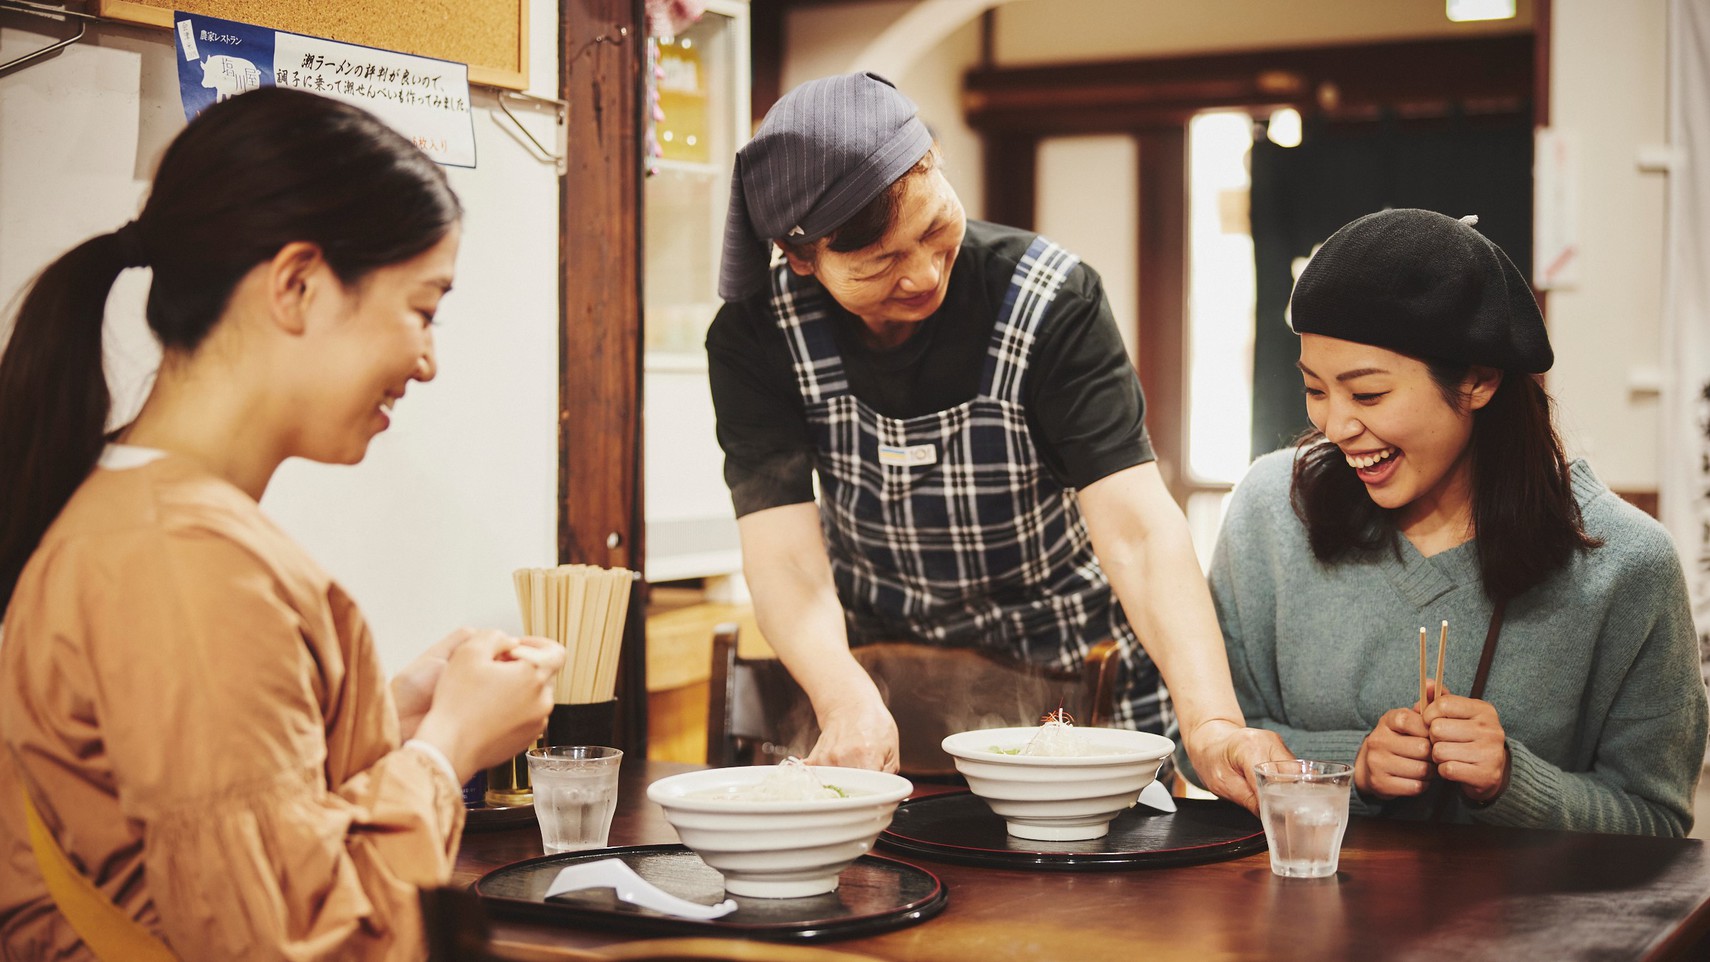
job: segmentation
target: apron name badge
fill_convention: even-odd
[[[907,466],[929,465],[936,463],[938,458],[936,446],[932,444],[906,446],[879,445],[879,460],[882,465]]]

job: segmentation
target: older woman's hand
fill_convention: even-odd
[[[1295,757],[1276,733],[1267,730],[1243,727],[1230,720],[1218,718],[1199,723],[1189,732],[1184,732],[1183,740],[1196,774],[1208,790],[1245,807],[1254,813],[1258,812],[1257,788],[1253,770],[1260,763],[1271,760],[1287,760]]]
[[[854,696],[827,707],[818,713],[821,735],[807,759],[807,764],[862,768],[895,773],[899,767],[899,740],[895,720],[875,691],[871,697]]]

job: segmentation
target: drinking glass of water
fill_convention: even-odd
[[[541,746],[528,751],[527,759],[533,791],[533,800],[546,854],[552,854],[606,847],[617,797],[619,766],[624,752],[609,746]]]
[[[1331,876],[1337,872],[1340,848],[1348,820],[1352,767],[1341,763],[1308,760],[1269,761],[1255,766],[1261,817],[1269,849],[1272,872],[1278,876],[1311,878]]]

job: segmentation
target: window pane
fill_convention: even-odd
[[[1189,472],[1195,481],[1232,483],[1240,479],[1248,464],[1251,406],[1255,283],[1248,203],[1250,184],[1247,161],[1252,142],[1252,121],[1245,113],[1215,112],[1198,115],[1189,126],[1189,202],[1190,274],[1188,420]]]
[[[1228,491],[1202,492],[1190,494],[1185,507],[1185,514],[1188,521],[1196,555],[1204,572],[1208,573],[1218,533],[1231,496]]]

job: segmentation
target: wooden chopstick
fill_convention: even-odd
[[[605,589],[608,594],[606,618],[600,630],[601,645],[592,688],[592,701],[599,702],[612,700],[615,684],[615,675],[623,634],[622,627],[627,608],[630,579],[628,570],[619,568],[606,572]]]
[[[1419,658],[1418,662],[1419,678],[1419,703],[1421,712],[1427,703],[1426,679],[1427,663],[1427,649],[1426,628],[1422,625],[1419,629]]]
[[[608,569],[593,565],[567,564],[545,569],[520,568],[512,573],[526,633],[550,637],[565,647],[566,661],[554,680],[554,701],[559,704],[588,704],[612,699],[627,609],[635,573],[625,568]]]
[[[1446,644],[1448,624],[1446,619],[1441,622],[1435,680],[1435,688],[1432,694],[1433,699],[1441,695],[1442,690]]]

